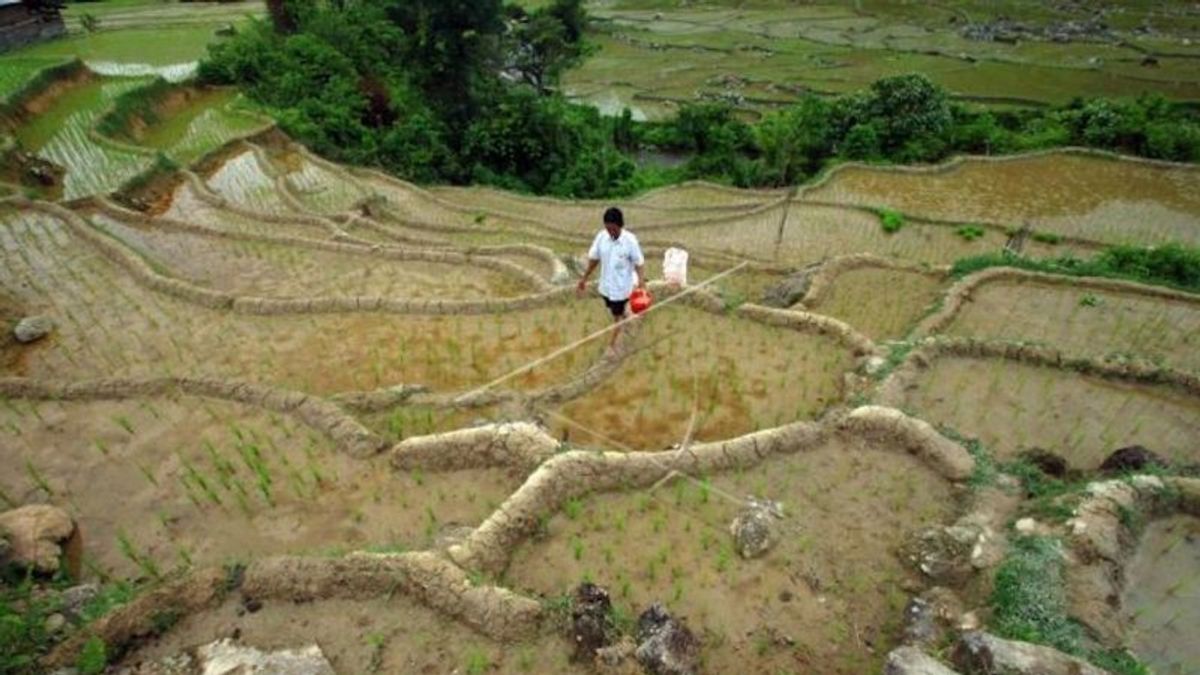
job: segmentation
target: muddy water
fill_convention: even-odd
[[[608,588],[620,609],[633,617],[651,602],[660,601],[683,616],[704,642],[704,673],[793,672],[856,673],[877,672],[888,649],[895,644],[906,596],[900,585],[918,580],[896,555],[897,547],[913,529],[951,519],[955,502],[949,486],[907,454],[835,440],[820,448],[777,459],[741,473],[708,477],[707,483],[672,482],[653,492],[596,495],[570,505],[547,523],[546,536],[519,549],[504,576],[517,587],[551,596],[566,592],[588,578]],[[720,494],[763,496],[783,502],[788,517],[780,544],[762,558],[744,561],[733,550],[728,528],[739,507]]]
[[[977,220],[1015,224],[1030,222],[1037,229],[1112,243],[1157,243],[1174,240],[1195,244],[1200,242],[1200,170],[1168,169],[1073,155],[1054,155],[994,162],[969,161],[947,171],[934,173],[904,173],[857,168],[840,171],[825,185],[807,194],[812,199],[891,207],[915,215],[965,222]]]
[[[663,449],[684,438],[694,407],[697,412],[695,439],[704,441],[724,439],[798,420],[809,419],[841,399],[842,372],[852,367],[852,356],[839,344],[830,339],[687,308],[668,307],[650,316],[638,335],[633,356],[600,387],[563,406],[561,413],[582,427],[558,428],[559,435],[584,445],[598,445],[612,450],[615,442],[637,449]]]
[[[1151,523],[1144,534],[1135,556],[1126,569],[1126,590],[1121,604],[1130,626],[1129,641],[1134,652],[1157,673],[1164,675],[1179,675],[1200,672],[1200,644],[1196,639],[1196,627],[1200,625],[1200,520],[1189,516],[1176,516]]]
[[[374,546],[418,549],[428,546],[447,524],[475,525],[488,515],[522,480],[498,470],[437,474],[397,474],[384,460],[355,460],[338,451],[322,434],[288,417],[242,405],[193,397],[161,397],[108,402],[74,403],[7,401],[0,409],[0,462],[9,469],[0,478],[3,493],[17,504],[44,498],[68,508],[83,530],[88,557],[97,570],[114,573],[120,578],[144,576],[148,569],[135,563],[135,557],[147,557],[161,573],[188,564],[205,565],[269,554],[331,552]],[[264,470],[255,471],[255,456]]]
[[[1200,400],[1168,387],[1139,385],[996,359],[940,358],[922,375],[904,403],[929,422],[946,425],[968,436],[979,438],[995,455],[1009,459],[1025,448],[1039,447],[1061,454],[1077,469],[1094,469],[1115,449],[1137,443],[1179,462],[1200,462],[1200,451],[1194,441],[1200,434]]]
[[[947,332],[956,335],[1044,342],[1073,355],[1103,357],[1118,354],[1129,354],[1184,370],[1200,371],[1200,302],[1171,301],[1128,293],[1113,293],[1046,284],[998,282],[984,285],[972,294],[972,299],[948,327]]]
[[[933,276],[922,273],[878,268],[864,268],[848,271],[836,277],[824,297],[809,310],[842,319],[876,341],[903,338],[938,298],[946,283]]]

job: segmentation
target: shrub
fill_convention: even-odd
[[[906,219],[902,213],[888,209],[880,209],[879,216],[883,230],[889,234],[893,234],[901,230],[906,225]]]

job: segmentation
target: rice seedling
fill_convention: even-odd
[[[49,497],[53,497],[55,492],[45,477],[32,462],[32,461],[26,458],[25,465],[26,472],[34,487],[42,491]]]
[[[113,416],[113,422],[131,436],[135,435],[134,427],[128,417],[124,416]]]
[[[118,528],[116,535],[119,549],[126,558],[140,569],[145,576],[155,581],[159,581],[163,578],[161,572],[154,560],[148,556],[141,554],[130,540],[123,529]]]

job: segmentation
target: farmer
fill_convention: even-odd
[[[610,206],[603,215],[604,230],[597,234],[588,253],[588,266],[578,283],[577,290],[581,295],[585,292],[588,279],[597,266],[601,266],[598,290],[615,321],[620,322],[626,315],[627,303],[636,283],[638,288],[645,288],[644,257],[636,237],[631,233],[624,230],[624,219],[621,210]],[[613,349],[620,330],[619,326],[613,330],[609,348]]]

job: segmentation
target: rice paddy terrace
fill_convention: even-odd
[[[1114,96],[1137,95],[1149,89],[1179,100],[1200,100],[1200,71],[1194,66],[1200,45],[1196,37],[1200,16],[1194,7],[1179,3],[1086,3],[1033,1],[926,3],[867,0],[798,3],[782,0],[721,1],[612,0],[595,3],[598,53],[566,77],[570,92],[616,114],[628,106],[637,118],[668,118],[680,103],[701,99],[732,103],[749,118],[790,103],[806,93],[835,94],[860,90],[881,77],[921,71],[963,101],[992,106],[1063,104],[1076,96],[1099,95]]]
[[[623,618],[658,600],[683,617],[701,642],[704,672],[875,672],[903,641],[911,598],[957,597],[953,620],[987,624],[991,573],[1029,531],[1060,542],[1068,610],[1097,649],[1129,648],[1164,672],[1195,672],[1196,542],[1197,481],[1172,475],[1093,483],[1066,513],[1031,498],[995,471],[1033,447],[1054,451],[1086,479],[1115,448],[1142,444],[1181,466],[1200,462],[1200,297],[1158,286],[994,268],[955,278],[948,265],[967,255],[999,251],[1027,225],[1026,255],[1090,254],[1114,243],[1200,242],[1200,169],[1072,151],[1003,159],[967,158],[924,170],[844,166],[797,190],[752,191],[695,183],[654,191],[620,204],[651,259],[651,279],[670,245],[690,250],[692,285],[736,267],[717,282],[686,291],[654,283],[660,307],[631,323],[612,352],[598,339],[526,370],[522,368],[606,326],[602,305],[573,291],[579,263],[606,203],[535,198],[483,188],[422,188],[376,172],[328,163],[236,105],[233,93],[168,87],[151,117],[106,124],[115,97],[149,80],[103,77],[77,63],[7,119],[23,151],[61,170],[61,186],[31,197],[14,185],[0,203],[0,322],[45,315],[55,324],[48,338],[19,345],[6,329],[0,349],[0,497],[10,506],[47,501],[68,509],[83,533],[86,577],[137,581],[145,589],[59,646],[45,664],[70,664],[89,635],[98,635],[130,667],[232,633],[261,648],[318,641],[339,672],[589,672],[558,629],[563,597],[586,579],[606,587]],[[728,529],[749,495],[783,504],[777,545],[760,558],[740,558]],[[917,544],[948,532],[970,532],[965,563],[946,575]],[[907,226],[888,234],[877,215],[883,207],[904,213]],[[160,151],[182,169],[155,163]]]

